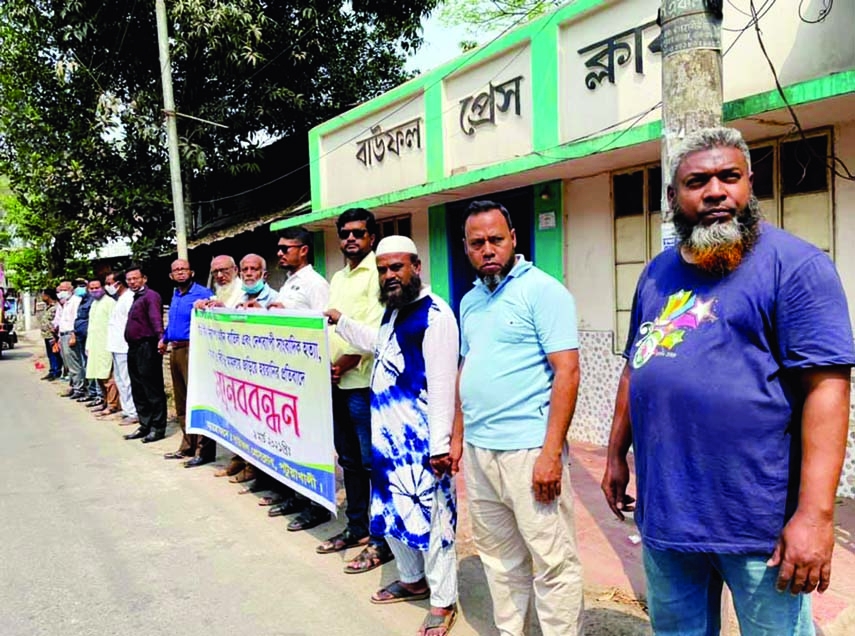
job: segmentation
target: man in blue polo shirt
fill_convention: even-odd
[[[722,584],[730,587],[742,636],[813,636],[809,593],[828,589],[834,540],[833,511],[848,433],[850,370],[855,360],[847,303],[832,261],[817,248],[762,221],[759,204],[752,194],[750,152],[738,130],[714,127],[686,137],[673,159],[668,192],[680,243],[655,257],[642,272],[636,289],[625,355],[627,362],[619,384],[603,488],[610,507],[620,519],[634,501],[625,493],[629,478],[626,456],[631,444],[634,448],[638,503],[635,518],[641,535],[652,628],[656,635],[703,636],[719,633]]]
[[[178,450],[164,455],[164,459],[188,459],[183,466],[190,468],[202,465],[213,461],[216,454],[216,445],[214,441],[201,435],[186,434],[186,404],[189,367],[190,324],[195,302],[202,300],[207,300],[213,295],[212,291],[193,281],[194,274],[188,261],[178,258],[172,263],[170,277],[176,285],[169,308],[168,321],[162,340],[158,343],[158,349],[161,354],[170,349],[170,367],[176,411],[182,433],[182,441]]]
[[[475,543],[481,556],[493,602],[495,624],[503,636],[522,636],[532,590],[543,636],[565,636],[582,633],[583,596],[581,566],[577,556],[566,437],[575,407],[579,381],[578,346],[575,304],[566,287],[515,253],[516,240],[509,213],[502,205],[491,201],[476,201],[467,208],[464,224],[464,249],[479,278],[461,302],[461,362],[458,383],[458,402],[450,453],[452,475],[456,473],[461,456],[466,457],[464,474]]]

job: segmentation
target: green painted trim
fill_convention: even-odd
[[[447,302],[451,302],[450,256],[448,243],[446,205],[438,205],[428,208],[430,271],[430,279],[431,291],[437,294]]]
[[[370,209],[462,187],[483,181],[536,169],[569,160],[658,140],[661,136],[661,121],[656,121],[636,127],[607,133],[580,141],[541,150],[532,154],[406,189],[328,209],[319,209],[308,214],[278,221],[270,226],[272,231],[306,223],[316,222],[336,216],[349,207],[365,207]],[[855,92],[855,70],[851,70],[795,84],[784,89],[790,103],[795,106]],[[724,121],[731,121],[782,108],[783,103],[775,89],[767,92],[728,102],[724,106]]]
[[[312,233],[313,239],[313,243],[312,247],[313,251],[313,267],[317,273],[325,277],[326,273],[325,242],[325,233],[322,231],[317,231]]]
[[[534,206],[534,253],[532,257],[538,267],[563,283],[565,283],[563,210],[563,190],[561,181],[550,181],[533,186]],[[539,230],[539,213],[554,212],[556,227],[549,229]],[[543,195],[547,195],[548,199],[544,200]]]
[[[320,209],[323,207],[322,200],[322,191],[321,187],[323,182],[320,168],[321,164],[320,141],[320,137],[315,130],[309,130],[309,160],[310,182],[311,201],[312,209]]]
[[[855,70],[847,71],[808,80],[788,86],[783,89],[789,103],[794,106],[855,92]],[[785,107],[785,104],[777,90],[766,92],[725,103],[723,107],[723,120],[732,121]]]
[[[406,99],[414,99],[422,92],[450,77],[531,39],[547,29],[546,24],[553,21],[558,25],[613,0],[579,0],[558,9],[553,13],[523,25],[487,44],[464,54],[389,91],[315,127],[313,131],[322,136],[340,128],[348,126],[377,112]]]
[[[426,139],[425,152],[425,157],[427,169],[427,181],[441,180],[445,174],[443,104],[443,86],[441,82],[426,88],[424,100],[425,108],[425,135]]]
[[[531,50],[531,68],[537,72],[537,82],[534,81],[535,72],[529,73],[532,84],[532,105],[533,109],[532,130],[532,146],[534,151],[544,150],[560,144],[559,115],[559,41],[560,29],[557,22],[552,25],[548,25],[532,39]]]
[[[198,317],[217,322],[238,322],[246,324],[285,327],[300,329],[324,330],[326,322],[323,317],[297,316],[290,316],[275,314],[263,314],[240,312],[216,312],[201,310],[195,310]]]

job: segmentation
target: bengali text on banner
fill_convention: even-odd
[[[233,451],[255,466],[335,513],[335,477],[329,353],[325,318],[320,314],[288,312],[233,311],[216,309],[194,312],[191,329],[187,416],[187,432],[205,435]]]

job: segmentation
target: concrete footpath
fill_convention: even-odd
[[[584,568],[586,601],[586,634],[593,636],[633,636],[650,633],[644,605],[645,589],[637,531],[632,521],[619,522],[607,507],[599,486],[605,462],[605,449],[574,442],[571,455],[571,472],[575,503],[577,539]],[[312,546],[342,524],[341,520],[304,533],[285,533],[281,520],[267,520],[253,499],[258,495],[233,497],[240,487],[210,476],[216,468],[226,462],[229,454],[221,451],[217,464],[186,471],[175,466],[169,476],[160,474],[166,467],[161,454],[178,446],[177,431],[173,423],[166,441],[147,445],[122,441],[120,434],[129,430],[109,422],[99,429],[109,429],[109,441],[99,434],[99,454],[108,458],[110,445],[119,459],[132,450],[140,455],[134,463],[148,464],[160,481],[167,478],[175,483],[165,489],[166,493],[177,487],[216,508],[212,513],[222,524],[229,514],[239,517],[232,521],[248,527],[233,540],[244,545],[241,552],[251,551],[254,539],[265,543],[270,558],[277,558],[270,550],[276,544],[290,552],[298,543],[306,561],[323,563],[318,575],[336,577],[330,589],[357,595],[366,601],[350,608],[376,618],[384,616],[408,626],[399,633],[412,633],[427,606],[425,602],[378,608],[367,603],[367,597],[378,583],[387,583],[396,572],[387,565],[378,572],[353,577],[334,574],[328,566],[341,555],[324,559],[313,554]],[[855,500],[841,500],[838,504],[832,587],[823,595],[814,595],[814,614],[819,634],[826,636],[852,636],[855,632]],[[472,542],[465,491],[459,479],[460,520],[458,538],[462,617],[454,631],[457,636],[497,633],[492,623],[490,602],[483,571]],[[89,418],[82,407],[53,396],[61,387],[38,381],[43,356],[39,342],[23,342],[20,349],[6,354],[0,376],[8,380],[12,372],[29,386],[25,392],[0,388],[5,404],[37,395],[53,402],[61,413],[74,413],[74,419]],[[724,634],[737,634],[731,614],[725,618]],[[259,592],[276,583],[255,581]],[[536,625],[530,625],[530,636],[540,634]],[[217,500],[234,497],[231,504]],[[265,536],[274,531],[276,541]],[[178,563],[176,575],[184,569]],[[23,412],[25,404],[15,406]]]

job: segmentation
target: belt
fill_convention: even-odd
[[[189,347],[189,340],[183,340],[181,341],[170,341],[169,345],[170,344],[173,350],[179,349],[183,349]]]
[[[69,331],[59,332],[60,337],[61,336],[74,334],[75,332],[73,330]]]

